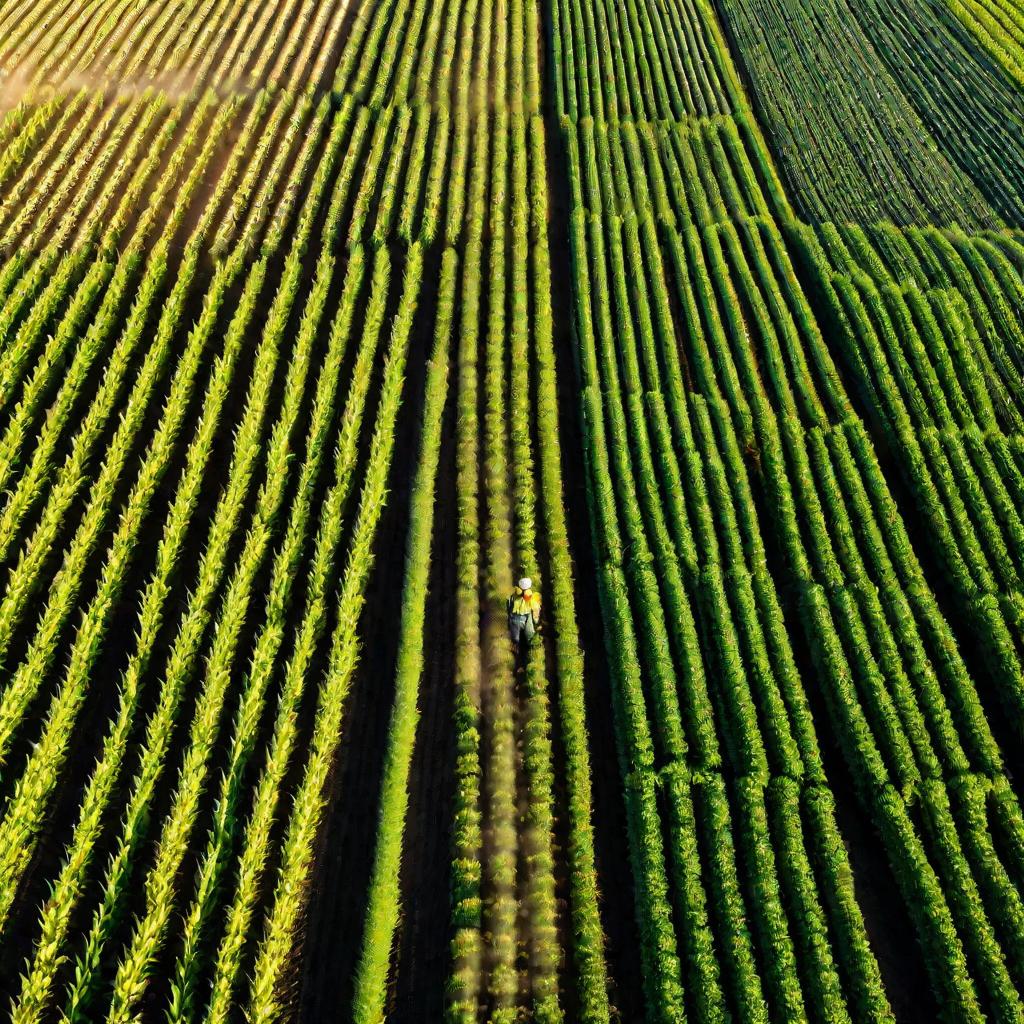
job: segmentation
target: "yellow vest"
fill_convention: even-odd
[[[541,605],[540,596],[534,591],[522,591],[517,587],[510,600],[510,614],[523,615],[532,614],[535,620],[539,618]]]

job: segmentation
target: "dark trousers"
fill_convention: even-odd
[[[511,637],[514,643],[523,642],[528,645],[535,634],[535,626],[533,614],[509,614],[509,629]]]

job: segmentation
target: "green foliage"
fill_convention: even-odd
[[[415,805],[426,650],[452,651],[452,745],[450,901],[446,1019],[606,1024],[621,1015],[604,945],[607,751],[591,745],[611,717],[630,884],[607,905],[635,913],[645,1017],[654,1022],[895,1019],[863,916],[858,830],[874,830],[909,915],[936,998],[949,1020],[1024,1019],[1024,820],[999,747],[1024,712],[1024,243],[1018,231],[1020,157],[1011,92],[1024,25],[1002,0],[839,0],[759,10],[745,0],[645,2],[470,0],[463,4],[218,3],[74,5],[17,1],[0,15],[0,72],[35,83],[0,123],[0,657],[8,669],[0,697],[0,926],[49,882],[11,1018],[181,1022],[278,1021],[293,1014],[339,753],[351,730],[350,690],[391,705],[374,815],[366,816],[369,870],[350,1015],[370,1024],[390,1016],[415,856],[405,828]],[[358,664],[376,587],[401,589],[386,687]],[[527,656],[512,658],[502,610],[512,582],[530,574],[543,598],[542,628]],[[406,527],[404,562],[381,558],[387,502]],[[602,647],[584,652],[576,612],[592,598]],[[431,593],[439,556],[453,559],[454,593]],[[397,445],[411,444],[412,479],[396,480]],[[49,880],[48,835],[64,852]],[[55,812],[78,799],[66,834]],[[833,787],[852,780],[840,816]],[[842,761],[838,781],[819,732]],[[999,700],[1010,725],[990,727]]]

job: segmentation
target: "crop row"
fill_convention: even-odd
[[[970,343],[960,342],[960,331],[953,334],[951,341],[960,365],[975,361],[991,397],[975,394],[979,414],[985,422],[996,422],[1009,435],[1020,431],[1022,424],[1016,395],[1024,362],[1024,335],[1015,311],[1021,300],[1021,275],[1024,270],[1024,250],[1011,233],[994,232],[983,235],[967,235],[961,231],[930,228],[898,229],[888,224],[863,229],[822,227],[823,233],[837,230],[866,273],[880,284],[912,285],[926,291],[944,291],[955,306]]]
[[[527,573],[541,589],[551,577],[564,734],[573,751],[568,782],[576,872],[571,893],[571,912],[579,930],[574,945],[582,1020],[608,1020],[609,1010],[590,827],[590,790],[578,644],[575,633],[556,438],[549,270],[546,261],[546,168],[542,121],[526,115],[536,107],[536,10],[532,4],[484,3],[475,11],[484,45],[477,56],[480,68],[492,67],[492,92],[509,100],[489,118],[474,118],[469,158],[463,269],[458,315],[456,472],[458,601],[455,627],[457,764],[453,880],[453,972],[449,985],[448,1020],[513,1020],[525,1012],[538,1021],[564,1020],[559,978],[562,951],[555,888],[553,838],[554,804],[551,693],[541,638],[525,663],[514,664],[500,615],[511,581]],[[548,512],[551,534],[546,543],[537,510],[538,500]],[[543,424],[535,457],[531,422]],[[533,967],[525,979],[517,967],[525,957]]]
[[[898,58],[888,62],[890,26],[864,4],[843,0],[787,6],[772,0],[723,0],[718,6],[738,58],[751,78],[753,100],[773,140],[774,154],[782,166],[795,207],[808,219],[855,220],[865,224],[888,219],[901,224],[928,221],[994,226],[1006,210],[997,203],[994,212],[986,181],[963,164],[948,125],[940,130],[906,89],[914,74],[906,60],[918,67],[920,49],[927,45],[920,38]],[[904,16],[890,11],[885,17],[898,20]]]
[[[738,215],[788,217],[790,209],[772,165],[764,160],[753,166],[746,154],[756,141],[748,116],[742,115],[655,124],[640,122],[610,126],[584,118],[577,127],[566,117],[562,127],[576,135],[579,143],[569,149],[572,177],[580,182],[586,207],[594,211],[604,207],[615,214],[642,213],[651,216],[661,225],[673,231],[691,225],[708,226]],[[595,169],[606,162],[627,169],[636,189],[635,195],[614,190],[602,194],[602,181]]]
[[[21,475],[5,509],[5,528],[12,544],[33,502],[45,504],[7,584],[7,647],[20,610],[46,584],[44,617],[4,691],[5,753],[26,724],[24,713],[54,665],[54,652],[83,583],[87,599],[36,739],[4,811],[4,917],[9,913],[53,805],[113,618],[124,606],[123,591],[162,480],[175,481],[152,577],[140,595],[137,642],[121,678],[119,705],[82,798],[80,809],[15,1006],[16,1019],[35,1020],[45,1015],[76,939],[70,931],[74,920],[92,918],[65,1000],[70,1019],[94,1019],[100,978],[120,959],[109,1019],[132,1015],[164,943],[179,890],[180,861],[189,849],[238,652],[238,635],[260,590],[253,587],[270,550],[290,474],[291,449],[333,274],[338,215],[325,221],[324,251],[301,316],[305,253],[336,172],[348,120],[339,113],[313,175],[310,164],[323,132],[311,129],[302,148],[283,132],[277,160],[269,161],[275,146],[264,141],[247,153],[260,114],[247,123],[174,269],[168,255],[209,160],[238,106],[233,103],[200,105],[118,263],[105,297],[59,386],[29,472]],[[131,783],[125,791],[128,740],[138,729],[188,538],[202,520],[201,497],[245,347],[282,242],[291,244],[254,360],[224,492],[209,522],[208,540],[166,664]],[[252,674],[218,805],[223,822],[203,860],[187,937],[201,947],[225,873],[240,792],[270,672]],[[173,736],[209,630],[214,638],[205,662],[204,685],[155,863],[146,870],[145,901],[133,936],[119,953],[115,937],[151,826],[150,810],[169,767]],[[292,546],[301,542],[333,412],[338,373],[358,292],[357,259],[348,301],[341,308],[320,382],[298,505],[293,510]],[[218,222],[228,251],[201,292],[202,312],[187,339],[179,338],[185,309],[202,277],[201,261]],[[49,383],[36,369],[4,439],[13,455]],[[98,843],[110,841],[111,809],[123,800],[124,817],[96,907],[88,886]],[[120,495],[135,450],[180,341],[173,377],[127,497]],[[354,410],[342,498],[351,490],[362,402],[370,375],[371,354],[350,394]],[[194,948],[187,947],[174,977],[177,1013],[191,1014],[197,967]],[[248,177],[252,163],[268,165],[250,209],[236,194],[231,232],[220,218],[225,199]],[[266,424],[282,344],[299,318],[276,425]],[[91,491],[68,536],[64,562],[55,578],[48,579],[47,557],[87,484]],[[279,583],[268,599],[269,634],[280,643],[281,620],[288,608],[288,587]],[[94,591],[85,574],[107,521],[115,528]],[[181,444],[204,363],[210,367],[199,417],[185,452]],[[94,447],[120,412],[98,472],[88,470]],[[86,317],[67,314],[57,336],[69,345]],[[290,585],[295,552],[286,548],[275,564],[277,575]],[[103,368],[99,389],[86,399],[83,386],[97,360]],[[246,520],[247,498],[264,472],[267,477]],[[71,442],[64,466],[52,465],[52,453]],[[168,191],[175,197],[167,220],[157,219]],[[322,104],[312,124],[323,124],[327,106]],[[293,166],[279,157],[297,148]],[[134,178],[140,188],[153,165]],[[234,551],[244,527],[246,544]]]
[[[974,36],[950,13],[945,3],[920,0],[904,5],[892,5],[881,0],[857,0],[849,6],[880,60],[899,81],[902,91],[946,158],[974,181],[988,203],[1009,226],[1020,227],[1024,213],[1024,147],[1016,131],[1006,131],[1008,125],[1022,124],[1024,105],[1018,85],[978,44]]]
[[[970,32],[974,34],[1017,83],[1024,85],[1024,18],[1019,10],[1000,0],[947,0],[948,7]]]
[[[468,152],[474,123],[493,103],[473,32],[473,8],[462,19],[458,8],[433,7],[429,19],[423,4],[378,7],[368,19],[356,18],[335,73],[335,105],[352,104],[355,135],[346,173],[354,177],[356,199],[347,233],[351,245],[364,240],[378,247],[396,226],[401,238],[431,241],[439,230],[444,200],[450,205],[445,228],[451,241],[460,231]],[[9,292],[32,247],[48,242],[59,215],[60,227],[49,248],[56,254],[75,230],[87,238],[90,226],[102,224],[105,205],[117,191],[112,182],[97,196],[105,168],[127,147],[116,167],[124,174],[141,142],[140,118],[144,125],[166,101],[151,91],[120,98],[85,88],[44,102],[38,98],[6,115],[3,127],[13,135],[0,167],[0,249],[10,255],[0,282]],[[294,159],[294,145],[315,130],[315,95],[286,88],[275,95],[261,90],[249,101],[242,145],[256,147],[247,159],[248,172],[224,214],[212,251],[223,258],[229,233],[237,228],[238,210],[270,201],[266,189],[254,199],[255,187],[274,151],[278,162]],[[528,112],[539,107],[539,64],[535,61],[513,67],[506,90],[510,109]],[[302,51],[315,60],[321,78],[326,71],[337,42],[316,46],[308,40]],[[336,32],[341,20],[331,5],[317,5],[316,23],[329,19]],[[536,10],[527,11],[517,30],[523,38],[537,31]],[[189,86],[190,95],[199,97],[199,84]],[[32,280],[42,279],[44,268],[38,267]],[[165,117],[182,110],[180,101]],[[515,26],[504,25],[505,36]]]
[[[173,454],[197,368],[217,324],[231,281],[240,278],[254,239],[243,234],[231,259],[213,276],[204,300],[203,312],[182,353],[167,404],[120,520],[96,596],[92,598],[70,650],[70,662],[45,718],[43,732],[18,781],[5,815],[5,915],[10,906],[59,782],[61,769],[75,734],[75,725],[116,603],[146,510]],[[121,707],[83,802],[80,819],[55,892],[61,894],[44,908],[43,931],[35,965],[26,977],[19,1014],[35,1020],[43,1007],[63,952],[60,939],[66,932],[98,835],[101,817],[122,767],[122,753],[140,700],[140,676],[150,659],[172,576],[199,493],[224,402],[230,392],[233,370],[263,283],[266,262],[253,267],[209,383],[201,421],[189,447],[186,466],[166,523],[156,574],[143,600],[137,652],[124,675]],[[112,490],[133,437],[159,374],[195,274],[201,247],[222,197],[215,193],[188,246],[175,283],[163,307],[156,342],[150,347],[116,434],[126,440],[111,447],[61,571],[51,586],[43,625],[3,697],[11,732],[20,726],[17,706],[26,707],[50,664],[61,621],[82,580],[76,557],[84,562],[114,498]],[[167,268],[166,240],[153,249],[126,327],[106,366],[105,381],[77,433],[68,461],[51,488],[43,522],[53,533],[61,523],[61,502],[71,502],[83,479],[74,454],[83,459],[115,404],[125,369],[119,369],[120,354],[134,348]],[[156,753],[143,756],[131,810],[126,815],[122,852],[110,866],[114,879],[126,870],[142,836],[148,802],[170,734],[164,729],[155,730]],[[91,995],[90,960],[95,960],[126,890],[112,883],[97,921],[71,1005]],[[280,293],[285,304],[271,321],[266,338],[280,339],[297,284],[293,271],[291,284]],[[242,435],[238,438],[250,466],[258,451]],[[100,320],[94,355],[113,325]],[[70,378],[65,383],[69,407],[81,385]],[[170,674],[166,693],[181,693],[181,683]],[[26,575],[34,563],[23,556],[15,570]],[[45,542],[38,528],[26,553]],[[297,237],[306,238],[312,219],[307,215]],[[192,179],[199,176],[206,161],[199,159],[192,168]],[[252,430],[257,429],[262,412],[252,412]],[[182,209],[187,208],[189,188],[181,193]],[[168,223],[166,238],[173,237],[177,223]],[[8,589],[8,601],[19,592]],[[231,172],[221,182],[228,188]],[[262,372],[272,376],[272,363]]]
[[[768,671],[763,636],[785,637],[781,619],[759,626],[757,587],[770,584],[755,568],[766,561],[749,483],[731,494],[726,479],[743,483],[745,454],[753,447],[772,507],[781,510],[778,537],[804,593],[799,610],[823,680],[832,724],[860,787],[865,811],[881,823],[896,874],[917,899],[924,884],[932,914],[945,915],[946,896],[930,874],[910,869],[926,841],[940,871],[959,871],[963,857],[937,788],[937,833],[914,834],[902,808],[930,779],[956,781],[970,771],[999,776],[1002,763],[972,683],[914,558],[863,427],[849,414],[841,426],[802,427],[797,396],[780,390],[772,401],[791,405],[788,416],[777,417],[763,392],[735,293],[754,311],[774,300],[775,316],[761,315],[754,327],[762,365],[773,366],[775,387],[783,386],[787,355],[778,345],[798,340],[796,324],[780,339],[773,324],[784,325],[785,286],[776,279],[773,296],[759,291],[736,234],[727,258],[717,235],[733,235],[728,224],[702,240],[691,230],[685,250],[669,243],[669,259],[689,328],[687,360],[706,398],[688,400],[698,418],[710,493],[717,462],[721,549],[757,559],[751,566],[717,569],[698,553],[690,595],[686,583],[686,552],[701,547],[697,525],[664,523],[663,506],[672,507],[672,494],[701,486],[695,466],[671,470],[671,437],[654,406],[646,415],[640,395],[657,404],[654,380],[619,381],[619,373],[636,374],[629,367],[629,329],[621,311],[632,309],[616,250],[620,246],[657,281],[655,232],[624,223],[620,242],[615,220],[599,234],[596,218],[575,221],[573,250],[584,252],[595,284],[577,281],[578,296],[600,310],[609,291],[615,295],[619,370],[612,349],[590,366],[608,405],[616,391],[633,397],[603,414],[609,434],[597,434],[601,405],[591,387],[584,389],[585,415],[594,450],[614,452],[613,465],[593,468],[594,485],[613,489],[592,497],[596,530],[605,553],[604,585],[606,616],[615,616],[624,693],[621,730],[627,766],[645,773],[660,765],[686,763],[701,771],[716,770],[719,760],[736,772],[764,780],[791,770],[812,732],[806,710],[787,730],[783,724],[799,709],[804,685],[791,674],[791,692],[771,694],[779,673]],[[1015,1006],[1001,942],[1011,954],[1019,937],[1012,919],[997,913],[999,938],[969,904],[952,907],[988,997]],[[950,979],[961,939],[948,930],[937,942],[931,917],[918,918],[938,986],[951,986],[970,1012],[975,982],[962,972]],[[994,896],[1006,886],[1005,868],[980,859],[973,866]],[[668,305],[663,298],[633,313],[640,338]],[[612,337],[611,310],[593,314],[600,327],[580,325],[579,337]],[[726,716],[720,740],[707,734],[715,703]],[[728,689],[716,699],[693,689],[702,677]],[[683,379],[664,346],[646,360],[667,359],[669,380]],[[767,274],[768,258],[750,234],[751,258]],[[648,342],[676,336],[665,319]],[[626,533],[619,539],[611,510],[617,506]],[[812,411],[817,406],[805,385],[800,400]],[[658,904],[655,891],[641,905],[653,914]],[[688,278],[706,259],[710,264],[690,286]],[[638,488],[628,482],[634,472],[647,482]],[[652,947],[666,949],[655,928]],[[866,550],[858,539],[871,523]],[[613,280],[601,279],[606,258]],[[675,415],[687,408],[678,394]],[[702,343],[695,324],[710,332]],[[751,433],[741,444],[745,420]],[[625,460],[634,451],[635,469]]]
[[[999,693],[1012,715],[1020,715],[1024,690],[1021,681],[1021,580],[1024,527],[1019,518],[1024,482],[1014,439],[1020,416],[1017,361],[1021,332],[1009,305],[1022,285],[1019,274],[994,245],[936,231],[885,235],[890,246],[898,239],[923,284],[896,281],[864,233],[851,228],[855,248],[848,247],[839,232],[828,226],[821,230],[825,245],[811,240],[807,258],[819,271],[840,327],[842,356],[895,452],[912,487],[947,579],[952,583],[981,642],[981,650],[999,683]],[[931,268],[940,287],[930,287],[918,252]]]
[[[454,651],[454,764],[447,1020],[613,1020],[594,839],[617,822],[593,815],[587,722],[594,698],[577,631],[563,474],[559,387],[573,393],[626,823],[647,1015],[652,1021],[894,1020],[864,916],[858,854],[870,828],[879,839],[938,1001],[953,1019],[1024,1021],[1024,819],[999,746],[1014,730],[989,720],[998,699],[1016,722],[1024,709],[1024,330],[1024,245],[999,219],[1017,220],[1019,143],[996,132],[1017,115],[992,24],[1014,31],[1000,3],[916,0],[899,12],[877,0],[794,7],[730,0],[719,5],[778,151],[780,178],[709,0],[537,4],[526,0],[345,4],[13,0],[0,11],[0,67],[37,83],[93,77],[101,87],[30,93],[0,119],[0,863],[0,936],[29,939],[12,1018],[129,1021],[155,1013],[174,1021],[280,1020],[290,1012],[340,774],[367,770],[344,758],[354,698],[391,706],[367,816],[367,866],[349,1015],[370,1024],[388,1015],[413,913],[407,823],[424,815],[420,715],[427,650]],[[406,420],[415,443],[402,577],[377,553]],[[544,595],[544,629],[528,656],[512,657],[501,612],[512,582],[525,573]],[[370,592],[379,584],[402,591],[386,656],[360,666]],[[454,628],[436,635],[430,582],[438,536],[454,540]],[[556,356],[551,255],[566,243],[573,352]],[[558,138],[546,139],[539,46],[547,36]],[[548,189],[562,174],[569,197],[566,239]],[[932,589],[938,581],[959,618],[950,623]],[[956,135],[974,113],[980,129],[961,147]],[[454,524],[437,515],[441,495],[454,498]],[[441,469],[450,427],[455,476]],[[930,216],[942,227],[892,227]]]
[[[211,88],[221,91],[279,86],[294,91],[323,83],[328,61],[337,51],[346,5],[312,0],[286,0],[253,8],[224,0],[188,0],[183,4],[157,3],[138,6],[123,0],[110,0],[74,5],[56,1],[48,4],[13,3],[0,21],[0,64],[7,73],[19,73],[39,88],[85,79],[98,86],[119,89],[158,85],[174,94]]]
[[[720,120],[714,129],[592,123],[564,99],[563,134],[574,204],[570,237],[590,509],[609,653],[617,683],[617,733],[628,802],[638,917],[644,942],[649,1009],[660,1019],[677,1019],[716,990],[743,1001],[743,1016],[887,1018],[891,1012],[861,923],[839,944],[826,919],[857,904],[835,870],[826,877],[817,850],[842,851],[833,817],[807,823],[810,871],[803,870],[798,818],[769,838],[759,827],[751,793],[792,778],[799,792],[829,794],[817,752],[812,696],[790,644],[809,646],[828,719],[858,790],[861,811],[878,829],[917,930],[936,991],[965,1019],[981,1019],[983,1004],[1004,1020],[1020,1017],[1016,960],[1020,939],[1015,858],[994,852],[985,795],[993,783],[1007,793],[1001,757],[973,682],[932,593],[877,461],[872,439],[854,411],[774,217],[786,209],[757,133],[733,131],[726,159]],[[717,831],[662,795],[670,780],[714,779],[725,776]],[[651,144],[656,134],[690,140],[690,173],[681,173]],[[790,632],[773,576],[779,555],[803,637]],[[732,829],[736,851],[758,850],[754,872],[727,871]],[[708,836],[722,866],[712,875],[687,835]],[[996,645],[1004,682],[1021,670],[1014,646]],[[973,786],[974,810],[954,797]],[[705,1002],[697,1015],[715,1019],[721,1012]],[[662,839],[674,814],[675,842]],[[749,899],[751,932],[741,929]],[[728,964],[726,984],[714,976]]]
[[[777,596],[766,572],[750,572],[736,531],[725,521],[719,542],[711,506],[700,511],[707,553],[686,567],[685,553],[701,546],[686,511],[688,491],[710,500],[704,474],[718,468],[719,515],[732,506],[721,463],[674,465],[672,434],[693,431],[675,373],[651,378],[660,364],[654,323],[667,312],[667,295],[629,295],[618,232],[609,236],[612,281],[603,280],[606,255],[596,218],[574,219],[574,251],[589,252],[584,264],[597,275],[592,284],[577,276],[583,373],[601,381],[602,402],[590,384],[584,387],[584,409],[593,453],[612,452],[613,466],[593,455],[591,504],[602,565],[602,604],[614,631],[610,650],[623,687],[618,706],[620,749],[627,783],[639,911],[648,958],[649,1002],[658,1019],[677,1019],[684,1011],[684,989],[709,999],[709,1019],[722,1015],[717,963],[729,963],[731,985],[739,988],[752,1016],[766,1016],[768,1004],[785,1006],[790,1020],[805,1014],[791,937],[781,907],[776,869],[763,867],[756,892],[741,893],[736,857],[716,836],[717,862],[703,866],[696,850],[686,855],[693,811],[675,807],[676,841],[663,852],[657,798],[657,766],[674,779],[685,764],[714,780],[723,764],[753,782],[766,783],[775,773],[822,778],[808,711],[786,638]],[[771,978],[759,978],[753,942],[739,923],[750,911],[776,915],[775,924],[764,923],[758,939],[770,942],[779,973]],[[706,943],[702,956],[687,948],[675,933],[668,909],[683,890],[686,917],[699,926],[693,941]],[[817,950],[813,987],[838,999],[829,950]],[[709,925],[702,878],[712,871],[720,902]],[[860,961],[857,985],[877,989],[870,954]],[[610,347],[612,311],[604,295],[614,296],[621,371]],[[625,229],[625,247],[642,261],[640,233]],[[824,914],[813,884],[802,890],[812,914]],[[718,833],[728,828],[728,800],[721,790]],[[703,973],[683,978],[682,962],[699,965]],[[670,480],[676,499],[656,500]],[[647,327],[633,328],[630,303],[638,302],[637,321]],[[799,940],[813,944],[816,933],[809,929]],[[722,638],[709,648],[700,636]],[[867,949],[861,926],[859,946]]]
[[[429,367],[420,466],[411,501],[423,512],[411,524],[391,730],[387,739],[376,851],[355,988],[356,1019],[379,1021],[384,1011],[402,893],[403,830],[417,723],[416,705],[422,662],[425,575],[430,559],[432,475],[436,473],[450,331],[457,333],[453,402],[458,405],[458,554],[460,579],[456,644],[458,768],[455,833],[453,974],[450,989],[452,1019],[476,1020],[481,1013],[508,1020],[523,1008],[545,1020],[562,1020],[558,973],[563,957],[557,920],[552,843],[554,789],[549,682],[539,653],[526,674],[516,675],[500,618],[485,610],[503,605],[509,582],[524,571],[541,578],[530,416],[541,386],[526,355],[536,346],[552,368],[549,274],[540,252],[546,245],[546,172],[541,121],[527,116],[539,103],[539,70],[535,46],[537,10],[528,4],[480,3],[459,9],[421,4],[379,6],[356,18],[336,75],[336,94],[353,115],[353,144],[340,176],[353,190],[347,244],[355,252],[364,238],[379,247],[395,231],[409,241],[422,208],[422,240],[444,239],[434,355]],[[560,681],[572,702],[563,723],[575,750],[571,768],[572,818],[582,831],[574,841],[574,860],[581,868],[572,885],[572,911],[584,936],[575,946],[580,966],[580,990],[591,1020],[608,1019],[608,1006],[590,827],[589,783],[578,642],[574,640],[572,600],[556,441],[557,422],[544,424],[542,470],[558,547],[542,557],[557,582],[558,655],[571,674]],[[517,964],[525,955],[535,965],[529,984],[521,978]],[[552,407],[554,380],[544,381],[544,401]],[[490,785],[481,791],[481,766],[485,766]],[[524,799],[531,811],[520,825]],[[460,259],[450,246],[465,246]]]
[[[90,264],[96,244],[106,253],[115,248],[120,233],[146,197],[149,210],[156,206],[145,190],[146,180],[160,167],[161,147],[171,144],[179,162],[194,136],[191,129],[176,139],[176,128],[184,118],[197,117],[212,108],[210,94],[196,105],[180,104],[168,109],[159,98],[131,100],[103,115],[101,104],[67,110],[68,119],[88,140],[92,116],[103,117],[106,127],[95,136],[103,140],[79,144],[78,134],[56,155],[41,147],[32,162],[11,176],[8,204],[0,204],[0,253],[8,256],[0,271],[0,332],[32,308],[33,318],[21,328],[38,338]],[[453,115],[446,106],[390,104],[378,112],[343,95],[339,104],[349,120],[342,180],[352,198],[342,233],[348,245],[369,244],[376,248],[393,235],[428,244],[443,231],[452,243],[462,230],[470,138],[483,115],[470,115],[475,105],[467,92]],[[297,173],[283,195],[274,197],[287,168],[313,160],[326,116],[325,101],[315,102],[312,96],[260,92],[243,109],[237,100],[227,105],[241,124],[241,135],[231,151],[246,169],[231,191],[226,191],[211,240],[212,255],[224,259],[234,235],[267,206],[295,204],[301,174]],[[31,220],[20,196],[46,194],[49,178],[61,181],[54,198]],[[169,196],[169,174],[151,180],[161,196]],[[146,160],[139,162],[148,130],[157,132]],[[7,221],[6,209],[21,211]],[[283,219],[276,213],[271,218],[272,227]],[[133,171],[129,189],[122,182]],[[110,176],[110,164],[120,155]]]
[[[327,84],[331,61],[336,58],[335,93],[349,92],[375,110],[390,103],[457,105],[473,74],[473,7],[466,19],[459,7],[438,5],[404,4],[385,3],[358,11],[339,55],[346,5],[305,0],[283,0],[275,4],[241,7],[228,0],[189,0],[185,5],[151,4],[141,8],[124,0],[104,0],[69,10],[56,3],[36,5],[29,17],[19,4],[0,23],[9,28],[0,51],[0,63],[9,73],[27,68],[33,83],[64,83],[88,74],[97,84],[115,86],[127,80],[140,89],[151,83],[176,93],[218,89],[281,87],[291,92]],[[531,80],[523,90],[513,84],[508,97],[512,108],[537,109],[540,88],[539,65],[534,61]],[[537,10],[530,9],[525,30],[531,39],[537,36]],[[476,112],[485,108],[489,97],[479,94]]]
[[[341,55],[335,95],[282,91],[169,103],[159,94],[108,98],[86,91],[53,104],[63,121],[57,146],[26,106],[2,122],[16,145],[0,211],[9,330],[0,361],[10,400],[3,416],[5,577],[2,648],[11,672],[0,701],[0,752],[13,783],[0,817],[1,922],[38,888],[36,857],[68,789],[68,769],[91,742],[83,732],[100,676],[111,676],[111,704],[71,822],[59,828],[64,851],[35,924],[13,1018],[129,1021],[158,999],[170,1020],[280,1019],[306,914],[350,690],[357,675],[363,605],[391,471],[408,361],[421,336],[420,296],[438,291],[434,353],[428,367],[411,531],[380,812],[352,1012],[361,1020],[382,1019],[402,905],[403,825],[409,801],[435,491],[449,358],[460,353],[458,400],[479,407],[472,443],[483,459],[481,518],[468,524],[483,554],[470,613],[483,626],[485,659],[471,666],[487,717],[476,733],[491,783],[477,797],[482,843],[473,1011],[510,1019],[526,1006],[542,1020],[560,1020],[569,951],[586,1020],[608,1020],[609,1008],[593,846],[583,679],[562,495],[547,238],[547,165],[539,103],[538,11],[534,5],[489,3],[462,9],[417,3],[356,18]],[[49,52],[45,72],[105,62],[106,51],[141,78],[177,61],[165,10],[96,3],[78,41]],[[510,580],[527,571],[550,590],[552,677],[543,649],[516,675],[498,616]],[[323,73],[332,56],[271,12],[253,5],[242,12],[220,66],[246,39],[266,32],[277,63],[255,65],[257,79],[312,59]],[[572,876],[567,893],[574,932],[562,929],[554,850],[556,719],[566,744]],[[341,27],[332,5],[280,5],[315,35]],[[479,391],[466,388],[461,366],[471,344],[485,367]],[[183,23],[202,14],[211,33],[223,3],[185,4]],[[464,234],[482,262],[454,256]],[[31,252],[56,227],[61,244]],[[111,642],[127,613],[125,651]]]
[[[622,7],[604,3],[590,5],[563,0],[551,7],[557,108],[574,119],[590,117],[611,124],[629,120],[681,120],[688,116],[706,117],[732,112],[741,92],[712,8],[703,0],[661,0],[655,3],[630,3]]]

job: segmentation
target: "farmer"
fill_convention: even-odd
[[[524,647],[528,647],[540,622],[541,602],[539,595],[533,590],[532,580],[524,576],[518,583],[507,604],[509,632],[514,645],[518,647],[521,639]]]

